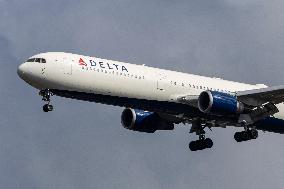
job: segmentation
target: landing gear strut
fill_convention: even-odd
[[[39,93],[40,96],[42,96],[42,100],[46,102],[47,102],[43,107],[43,111],[46,112],[53,111],[53,106],[49,103],[51,103],[51,99],[49,98],[53,95],[52,94],[49,89],[44,89],[46,90],[41,90]]]
[[[203,150],[207,148],[212,148],[213,144],[213,142],[210,138],[206,138],[205,135],[205,133],[204,128],[207,126],[202,126],[200,122],[196,122],[198,123],[193,123],[193,127],[197,127],[196,133],[199,137],[199,140],[193,141],[192,140],[189,144],[189,148],[192,152],[193,151]]]
[[[247,125],[243,124],[245,131],[239,132],[237,132],[234,134],[234,138],[237,142],[241,142],[250,140],[258,138],[258,131],[255,129],[254,128],[250,129],[249,129]]]

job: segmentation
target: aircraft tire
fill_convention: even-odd
[[[250,137],[250,133],[247,131],[242,131],[241,134],[242,141],[247,141],[251,139]]]
[[[206,138],[204,141],[206,148],[212,148],[213,144],[213,142],[210,138]]]
[[[189,149],[192,151],[196,151],[203,150],[207,148],[212,148],[213,144],[213,141],[209,138],[207,138],[204,140],[191,141],[189,144]]]
[[[234,135],[234,139],[238,142],[242,142],[243,140],[242,141],[242,136],[241,132],[236,132]]]
[[[43,107],[43,111],[46,112],[52,111],[53,110],[53,106],[49,104],[45,104]]]
[[[197,151],[198,150],[197,141],[191,141],[189,144],[189,149],[192,151]]]
[[[250,137],[251,139],[255,139],[258,138],[258,131],[255,129],[253,129],[249,131]]]

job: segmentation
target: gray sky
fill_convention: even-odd
[[[56,111],[46,114],[41,109],[43,103],[35,90],[20,80],[16,74],[16,67],[29,57],[40,52],[53,51],[64,51],[141,64],[210,76],[217,76],[232,80],[253,83],[264,83],[270,85],[284,84],[283,68],[284,52],[284,2],[280,0],[190,0],[174,2],[165,0],[115,0],[93,1],[51,0],[47,1],[31,0],[0,0],[0,115],[0,188],[22,188],[33,189],[66,188],[142,188],[252,188],[265,189],[270,187],[283,188],[284,172],[283,149],[284,136],[271,133],[261,133],[257,140],[237,144],[233,138],[236,128],[215,129],[207,135],[214,140],[214,148],[194,153],[188,150],[188,142],[198,137],[188,134],[189,126],[181,126],[172,132],[163,131],[152,134],[145,134],[125,130],[120,124],[121,108],[71,100],[57,97],[53,98]]]

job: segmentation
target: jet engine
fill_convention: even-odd
[[[199,95],[198,102],[198,107],[200,111],[205,113],[222,114],[239,114],[243,112],[244,111],[244,107],[243,103],[239,102],[236,97],[229,94],[215,91],[204,91]]]
[[[174,124],[166,121],[160,117],[157,113],[140,110],[127,108],[122,112],[121,118],[121,122],[124,128],[135,131],[150,133],[154,133],[157,130],[173,130],[174,128]]]

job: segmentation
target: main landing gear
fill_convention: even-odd
[[[250,140],[258,138],[258,131],[255,129],[247,129],[247,130],[240,132],[236,132],[234,136],[234,138],[237,142],[241,142]]]
[[[43,111],[46,112],[54,111],[53,110],[53,106],[49,103],[51,103],[51,99],[50,98],[53,94],[51,93],[49,89],[44,89],[46,90],[41,90],[39,93],[40,96],[42,96],[42,100],[46,102],[47,102],[43,107]]]
[[[234,134],[234,138],[237,142],[241,142],[250,140],[258,138],[258,131],[255,129],[254,128],[250,129],[249,128],[247,124],[245,123],[247,122],[243,122],[242,124],[245,130],[241,132],[237,132]]]
[[[197,128],[196,129],[195,133],[199,136],[199,140],[193,141],[192,140],[189,144],[189,148],[192,152],[193,151],[203,150],[207,148],[212,148],[213,144],[213,142],[210,138],[206,138],[205,135],[205,133],[204,128],[207,126],[202,126],[200,122],[198,123],[199,122],[195,123],[194,122],[193,127]]]
[[[207,139],[201,139],[194,141],[190,142],[189,145],[189,149],[192,151],[203,150],[207,148],[211,148],[213,145],[213,141],[209,138],[205,138]]]

